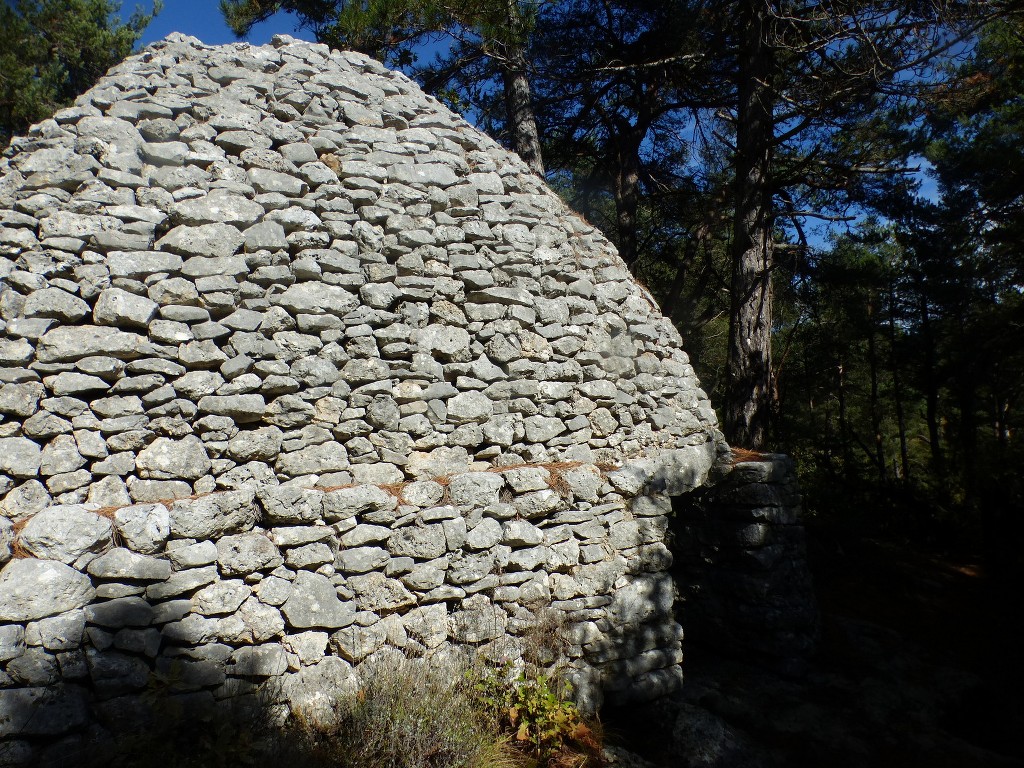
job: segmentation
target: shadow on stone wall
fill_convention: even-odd
[[[197,648],[151,645],[149,654],[137,643],[153,636],[155,630],[141,626],[155,606],[138,599],[98,617],[115,643],[103,650],[90,646],[61,650],[57,633],[31,639],[46,643],[38,653],[29,646],[8,669],[13,682],[28,687],[0,689],[0,766],[143,768],[172,764],[179,768],[233,766],[267,767],[298,764],[312,768],[335,764],[322,736],[336,726],[345,705],[362,687],[356,675],[366,676],[371,665],[406,659],[403,653],[392,647],[357,668],[337,656],[327,656],[311,666],[288,671],[288,660],[280,645],[231,647],[213,642]],[[603,701],[619,706],[648,701],[678,691],[682,681],[680,641],[683,633],[672,619],[677,588],[664,573],[635,574],[607,606],[613,629],[583,646],[583,657],[569,662],[566,671],[584,708],[594,708]],[[580,616],[539,605],[533,613],[539,624],[518,637],[505,635],[486,642],[449,649],[422,661],[443,669],[453,653],[464,653],[465,662],[452,664],[453,675],[461,675],[469,665],[528,657],[559,670],[567,660],[561,653],[577,654],[573,641]],[[85,640],[97,638],[96,626],[89,625]],[[322,738],[311,738],[310,727]]]
[[[688,641],[724,653],[742,657],[763,656],[785,665],[813,656],[820,634],[818,610],[807,559],[799,488],[791,459],[782,455],[765,455],[761,460],[738,463],[720,484],[672,499],[675,513],[672,525],[675,576],[680,587]]]
[[[387,655],[436,660],[455,652],[498,665],[521,661],[544,636],[549,615],[556,617],[559,652],[581,710],[593,713],[605,702],[647,700],[679,688],[682,632],[675,620],[676,586],[669,572],[673,557],[665,543],[671,500],[663,494],[637,495],[643,485],[631,475],[572,464],[513,468],[408,484],[397,496],[372,485],[322,491],[289,486],[233,491],[169,504],[134,505],[102,517],[88,507],[51,507],[22,526],[17,546],[37,556],[11,559],[0,576],[0,764],[81,764],[67,755],[94,756],[106,740],[148,738],[174,723],[155,743],[192,748],[237,730],[236,703],[249,700],[243,719],[275,724],[257,729],[295,747],[278,727],[287,722],[328,722],[339,700],[357,690],[366,668]]]
[[[4,697],[5,722],[0,727],[7,738],[0,746],[0,765],[57,768],[68,766],[108,766],[114,768],[145,768],[168,765],[211,768],[222,766],[279,766],[284,761],[301,760],[305,766],[327,765],[318,757],[315,745],[299,730],[285,726],[285,711],[271,685],[248,695],[218,701],[209,691],[191,691],[177,683],[151,679],[141,691],[136,688],[137,680],[110,680],[109,699],[99,696],[89,705],[93,694],[86,687],[64,682],[38,689],[19,689]],[[98,652],[94,657],[96,665],[121,666],[124,660],[119,654]]]

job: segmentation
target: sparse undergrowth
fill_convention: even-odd
[[[517,748],[527,753],[537,765],[549,768],[595,768],[603,764],[601,758],[601,733],[593,725],[586,723],[575,705],[564,696],[568,691],[542,671],[529,674],[525,669],[516,674],[509,668],[486,671],[478,680],[476,687],[479,702],[502,729],[511,734]]]
[[[463,661],[420,660],[383,662],[372,670],[361,669],[365,684],[338,708],[336,721],[329,725],[292,718],[283,726],[276,723],[278,706],[252,698],[242,706],[223,705],[215,715],[205,717],[186,714],[169,701],[154,707],[160,713],[150,726],[118,737],[107,749],[97,750],[78,764],[107,768],[149,768],[171,764],[185,768],[279,768],[283,765],[301,765],[305,768],[595,768],[602,767],[600,729],[585,722],[575,706],[561,696],[567,689],[531,665],[517,673],[510,667],[473,668]]]
[[[338,724],[328,731],[304,727],[321,762],[343,768],[526,768],[529,764],[511,744],[494,719],[480,706],[470,681],[457,665],[407,661],[380,665],[367,675],[365,685],[343,706]]]

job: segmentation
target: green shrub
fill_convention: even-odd
[[[600,734],[585,722],[575,704],[566,698],[569,692],[567,684],[561,684],[544,672],[528,668],[516,674],[508,667],[488,670],[479,678],[476,688],[481,706],[512,736],[514,745],[534,758],[539,766],[555,766],[594,767],[602,765]]]
[[[378,665],[371,673],[360,669],[365,683],[358,693],[343,706],[339,724],[332,732],[312,734],[326,763],[342,768],[526,768],[529,764],[509,743],[493,717],[482,707],[464,665],[454,662],[437,664],[434,660],[408,660]]]
[[[334,726],[314,725],[295,711],[287,718],[271,692],[227,700],[212,708],[193,709],[191,699],[169,696],[165,685],[157,686],[142,707],[148,715],[133,728],[128,726],[108,743],[76,757],[74,764],[107,768],[149,768],[171,764],[185,768],[278,768],[284,764],[311,768],[597,768],[602,765],[599,735],[583,720],[575,705],[565,699],[567,687],[558,688],[556,675],[531,664],[516,673],[511,666],[479,668],[460,657],[409,659],[399,656],[368,669],[365,664],[359,670],[362,688],[338,704]]]

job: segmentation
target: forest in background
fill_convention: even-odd
[[[978,0],[806,2],[663,0],[469,0],[452,4],[437,0],[223,0],[224,16],[239,35],[275,13],[293,12],[319,41],[368,53],[412,75],[429,91],[515,150],[586,218],[604,231],[676,325],[732,445],[789,453],[797,459],[809,513],[815,518],[862,532],[982,554],[998,569],[1020,568],[1017,543],[1024,529],[1024,479],[1019,469],[1024,371],[1024,98],[1024,19],[1013,2]],[[138,13],[122,25],[110,0],[7,0],[0,8],[0,136],[3,143],[84,89],[132,48],[149,19]]]

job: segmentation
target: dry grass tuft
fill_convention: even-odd
[[[762,462],[767,460],[766,455],[757,451],[736,447],[731,447],[732,461],[732,466],[742,463],[753,462]]]
[[[115,519],[116,512],[128,505],[115,505],[113,506],[107,506],[99,508],[93,511],[94,514],[112,521]]]
[[[353,483],[347,483],[349,484],[344,484],[332,486],[314,486],[314,489],[324,492],[329,492],[347,489],[357,487],[357,484]]]
[[[23,559],[32,558],[35,556],[27,550],[19,539],[15,539],[11,545],[11,555],[12,559]]]
[[[317,731],[309,734],[322,763],[343,768],[528,768],[530,761],[512,748],[509,740],[479,704],[467,666],[454,662],[406,660],[379,663],[363,677],[365,684],[354,696],[341,703],[343,708],[339,724],[330,732]]]
[[[385,484],[378,485],[379,488],[395,498],[400,505],[407,504],[403,494],[405,487],[410,483],[406,482],[397,482],[399,483]]]
[[[332,170],[336,175],[340,175],[341,165],[341,161],[339,157],[332,153],[323,153],[319,158],[321,162]]]

